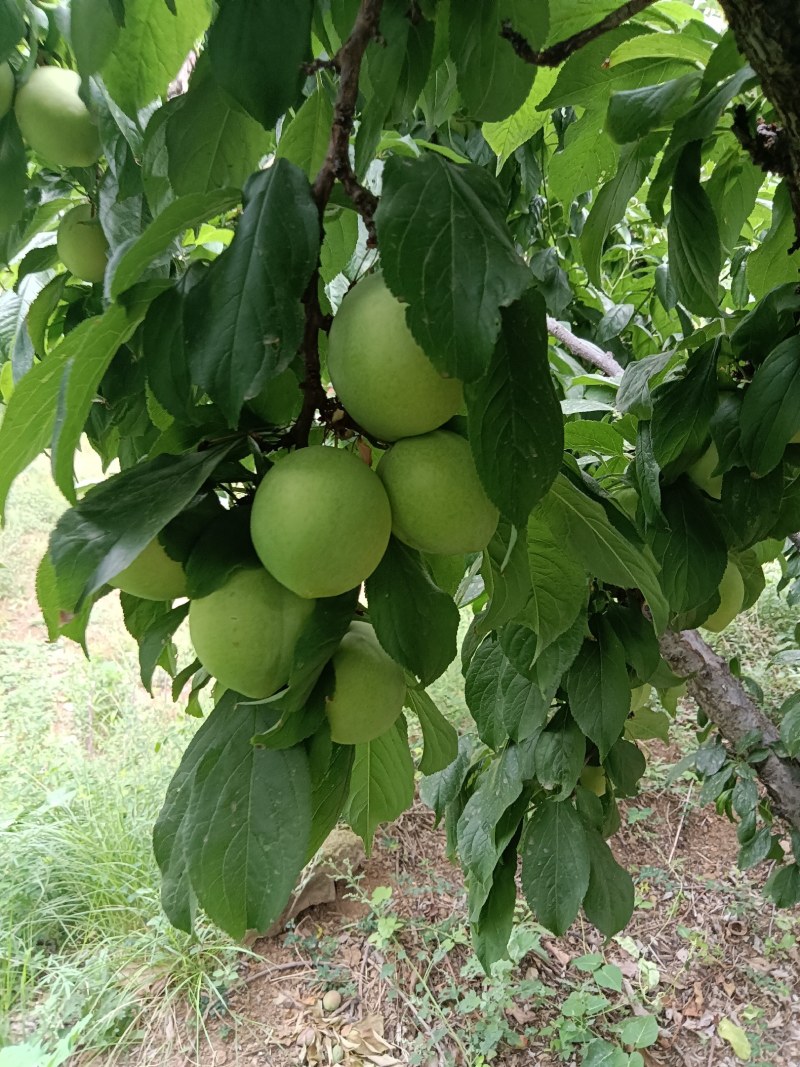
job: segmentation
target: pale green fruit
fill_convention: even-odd
[[[373,573],[386,549],[391,531],[391,515],[385,491],[375,473],[351,453],[331,447],[315,446],[296,451],[279,460],[264,478],[256,493],[251,518],[251,538],[262,563],[278,581],[301,597],[311,598],[335,596],[358,586]]]
[[[403,669],[381,648],[371,624],[354,620],[332,659],[334,678],[333,695],[326,700],[326,711],[333,741],[340,744],[361,744],[375,739],[390,729],[402,711],[406,688]]]
[[[729,561],[719,587],[719,593],[721,601],[719,608],[701,624],[704,629],[713,632],[720,632],[735,618],[742,609],[745,593],[744,583],[740,572],[733,562]]]
[[[224,585],[206,597],[191,601],[189,612],[190,633],[196,654],[204,668],[224,686],[253,699],[267,698],[288,682],[297,641],[314,608],[313,602],[299,598],[281,585],[265,569],[249,567],[234,572]]]
[[[789,442],[791,444],[800,444],[800,431],[799,431],[793,435]]]
[[[0,120],[10,111],[14,93],[15,83],[14,74],[9,64],[4,62],[0,64]]]
[[[688,468],[687,473],[694,483],[711,497],[717,500],[721,499],[723,478],[721,475],[712,475],[719,462],[718,449],[712,441],[703,455]]]
[[[603,768],[598,766],[585,766],[581,772],[580,779],[580,784],[592,792],[598,797],[602,797],[606,792],[607,785],[605,772]]]
[[[630,710],[634,712],[640,709],[646,705],[650,697],[652,690],[652,686],[648,684],[644,684],[631,690],[630,706]]]
[[[97,283],[103,281],[108,255],[108,243],[99,221],[93,216],[90,204],[79,204],[65,214],[59,225],[57,237],[57,248],[60,260],[69,271],[78,278],[91,283]]]
[[[22,135],[37,155],[47,162],[63,167],[91,167],[100,157],[100,137],[87,107],[78,95],[81,82],[80,75],[60,67],[37,67],[19,91],[14,108]]]
[[[497,527],[499,512],[487,497],[480,483],[468,442],[457,434],[439,430],[425,435],[402,440],[393,445],[379,462],[378,473],[386,489],[392,512],[392,530],[396,537],[413,548],[432,554],[456,555],[482,550],[489,542]]]
[[[327,362],[330,379],[345,409],[368,433],[385,442],[428,432],[439,427],[459,411],[463,401],[462,384],[456,379],[442,377],[414,339],[406,323],[405,306],[393,296],[380,275],[372,275],[363,279],[348,293],[334,319],[329,338]]]
[[[302,395],[297,377],[291,369],[287,369],[275,378],[270,380],[258,394],[246,402],[248,408],[257,416],[270,425],[285,426],[293,422],[299,413],[302,406]]]
[[[131,563],[108,582],[108,584],[125,592],[147,600],[165,601],[187,596],[186,576],[182,565],[170,557],[157,539],[153,539]]]

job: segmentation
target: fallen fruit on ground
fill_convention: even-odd
[[[296,643],[313,610],[313,602],[299,598],[283,586],[261,567],[248,567],[236,571],[225,584],[209,595],[190,602],[189,627],[193,646],[202,666],[224,686],[254,700],[271,695],[288,682]]]
[[[455,555],[483,550],[497,527],[499,512],[487,497],[479,480],[468,442],[457,434],[446,431],[435,431],[428,434],[399,441],[381,458],[378,472],[388,495],[392,513],[392,533],[410,547],[433,554]]]
[[[0,120],[10,111],[14,93],[15,83],[13,71],[9,64],[4,62],[0,64]]]
[[[172,559],[157,538],[152,540],[130,564],[113,578],[109,580],[108,584],[122,591],[147,600],[165,601],[187,596],[186,576],[182,565],[177,561]]]
[[[403,669],[381,648],[372,625],[362,621],[353,621],[333,658],[334,684],[333,695],[326,700],[326,711],[333,741],[340,744],[360,744],[374,740],[390,729],[402,711],[406,688]]]
[[[15,112],[22,136],[33,151],[48,163],[68,167],[90,167],[97,161],[101,154],[100,137],[89,111],[79,96],[80,77],[76,72],[52,66],[43,66],[35,69],[26,83],[17,91]]]
[[[406,323],[405,306],[393,296],[380,275],[371,275],[360,281],[347,295],[334,319],[329,338],[328,369],[331,381],[345,409],[368,433],[383,441],[391,441],[428,432],[441,426],[462,408],[463,394],[460,380],[442,377],[413,337]]]
[[[701,624],[702,628],[712,632],[719,632],[729,625],[742,609],[745,593],[744,583],[740,571],[733,562],[729,560],[719,587],[720,605],[715,612]]]
[[[93,214],[91,206],[87,203],[78,205],[65,214],[58,227],[57,248],[60,260],[74,276],[92,283],[97,283],[103,281],[108,255],[108,243],[99,221]]]
[[[358,586],[375,570],[387,547],[391,529],[391,514],[385,490],[375,473],[361,460],[349,452],[331,447],[313,446],[293,452],[277,462],[264,478],[256,493],[251,516],[251,538],[260,560],[276,579],[299,596],[309,598],[335,596]]]
[[[717,500],[721,499],[723,476],[712,474],[719,462],[719,455],[716,445],[712,442],[698,460],[688,468],[687,473],[694,483],[711,497]]]

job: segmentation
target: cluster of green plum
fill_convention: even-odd
[[[378,274],[360,281],[345,298],[329,333],[328,365],[331,381],[344,407],[372,437],[388,444],[375,470],[350,449],[317,444],[279,457],[260,483],[252,503],[249,537],[261,565],[237,569],[217,591],[189,603],[189,627],[198,660],[224,686],[254,699],[267,699],[287,683],[297,642],[317,599],[336,596],[360,586],[377,568],[393,535],[409,547],[434,556],[459,556],[483,550],[494,533],[499,515],[481,486],[467,440],[442,426],[463,406],[461,383],[441,377],[407,329],[404,306],[391,294]],[[333,741],[350,744],[372,740],[390,728],[402,710],[405,693],[404,671],[382,648],[370,624],[355,620],[332,660],[334,684],[326,705]],[[139,597],[166,600],[187,595],[184,569],[155,541],[110,583]]]
[[[61,167],[90,167],[97,162],[101,154],[99,133],[89,110],[79,95],[80,77],[76,72],[55,66],[38,66],[15,93],[15,76],[9,64],[4,62],[0,67],[0,120],[13,108],[18,126],[25,142],[45,163]],[[71,273],[82,280],[95,283],[103,280],[108,254],[108,243],[90,204],[82,202],[67,212],[59,223],[57,245],[60,259]]]

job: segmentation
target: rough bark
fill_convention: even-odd
[[[611,377],[621,377],[624,369],[617,361],[611,352],[604,351],[593,343],[576,335],[569,329],[548,314],[547,319],[547,328],[549,333],[570,352],[577,357],[601,370]]]
[[[739,47],[759,76],[765,94],[774,107],[783,129],[786,148],[790,163],[790,173],[786,176],[793,204],[797,237],[800,243],[800,7],[797,0],[719,0]]]
[[[669,631],[660,638],[662,655],[673,671],[680,676],[690,675],[688,690],[708,717],[718,728],[724,738],[735,745],[754,731],[761,735],[765,746],[772,746],[779,738],[778,730],[751,699],[742,685],[732,674],[727,665],[705,642],[695,630],[678,633]],[[770,796],[774,811],[800,832],[800,763],[772,753],[756,767],[758,775]]]

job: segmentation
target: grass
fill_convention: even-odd
[[[0,1064],[3,1045],[32,1049],[35,1067],[55,1067],[71,1061],[77,1047],[108,1064],[123,1060],[133,1046],[157,1049],[156,1062],[166,1061],[173,1050],[198,1063],[209,1016],[216,1006],[225,1011],[243,960],[242,948],[203,925],[194,938],[172,929],[161,913],[150,835],[169,778],[198,723],[173,708],[163,687],[152,701],[138,686],[136,649],[122,625],[117,598],[101,600],[88,639],[93,658],[87,661],[74,645],[48,644],[33,601],[33,576],[50,528],[64,506],[43,465],[37,465],[18,483],[10,508],[10,525],[0,535],[0,558],[15,562],[0,570],[0,870]],[[392,902],[371,902],[372,926],[363,933],[396,967],[418,971],[408,1009],[430,1028],[451,1027],[473,1064],[489,1061],[512,1033],[500,1022],[513,1000],[553,998],[550,986],[530,985],[503,964],[489,979],[476,979],[463,916],[446,928],[419,920],[415,936],[428,955],[413,962],[403,955],[402,928],[391,925]],[[720,653],[737,659],[774,709],[799,684],[795,665],[775,658],[775,650],[793,643],[793,615],[771,588],[760,604],[715,642]],[[567,1007],[552,1025],[551,1047],[565,1057],[592,1040],[611,1039],[625,1018],[620,1006],[589,965],[572,986],[558,989]],[[435,685],[433,696],[455,723],[466,722],[458,663]],[[453,951],[462,953],[463,975],[455,976],[444,1013],[440,990],[429,985],[432,972]],[[513,949],[518,957],[535,950],[542,932],[524,915]],[[413,1051],[417,1063],[424,1062],[425,1028]],[[420,883],[431,873],[420,869],[413,878]]]

